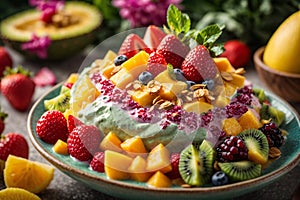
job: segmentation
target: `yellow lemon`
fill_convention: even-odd
[[[30,192],[26,190],[19,188],[7,188],[0,191],[0,200],[41,200],[38,196],[33,193]]]
[[[33,193],[38,193],[42,191],[47,188],[53,178],[54,174],[54,168],[51,166],[43,163],[31,161],[26,159],[10,155],[9,155],[6,162],[5,167],[3,174],[4,176],[4,180],[6,187],[14,187],[21,188]]]
[[[264,63],[270,67],[279,71],[294,73],[300,73],[300,11],[297,11],[286,19],[279,27],[272,36],[269,41],[266,47],[264,52],[263,59]]]

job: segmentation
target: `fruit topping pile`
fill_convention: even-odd
[[[163,31],[155,26],[148,26],[143,39],[134,33],[127,36],[121,45],[117,54],[110,49],[103,59],[96,60],[80,74],[71,74],[62,86],[58,96],[44,101],[45,112],[37,122],[36,131],[41,140],[52,145],[55,153],[73,157],[75,162],[85,162],[91,170],[106,174],[108,178],[116,180],[133,180],[146,183],[149,187],[170,187],[175,184],[185,187],[217,186],[252,179],[261,175],[263,170],[272,159],[280,157],[280,147],[285,142],[286,132],[280,128],[285,119],[284,113],[273,106],[267,95],[260,89],[255,88],[245,81],[243,68],[235,69],[225,57],[215,57],[222,53],[222,47],[214,43],[222,31],[222,26],[212,25],[201,30],[191,30],[189,17],[172,5],[168,9],[168,26]]]

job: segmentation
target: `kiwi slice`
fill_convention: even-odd
[[[255,178],[261,175],[262,168],[260,164],[257,164],[253,162],[246,160],[245,161],[227,162],[222,163],[218,163],[219,166],[221,170],[222,171],[228,176],[231,182],[243,181]]]
[[[215,159],[215,154],[214,150],[212,146],[208,141],[204,140],[198,148],[194,145],[192,144],[185,148],[181,153],[179,163],[179,171],[181,175],[181,176],[186,183],[193,186],[201,186],[205,184],[210,182],[212,174],[213,174],[213,164]]]
[[[61,86],[60,94],[65,93],[70,91],[70,88],[67,87],[63,85],[64,86]]]
[[[269,147],[268,141],[267,138],[262,131],[255,129],[249,129],[243,131],[237,135],[240,138],[244,141],[248,149],[248,159],[256,163],[260,164],[264,164],[268,161]]]
[[[262,104],[262,106],[260,110],[260,115],[261,119],[263,119],[267,120],[272,119],[273,122],[278,126],[280,126],[285,119],[285,114],[281,111],[272,106],[266,104]]]
[[[257,88],[253,88],[253,92],[256,97],[258,98],[260,103],[263,103],[267,98],[263,89]]]
[[[44,106],[46,110],[58,110],[62,112],[63,112],[70,107],[70,91],[65,91],[67,92],[62,93],[55,97],[51,99],[47,100],[44,101]]]

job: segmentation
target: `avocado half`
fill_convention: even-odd
[[[67,2],[65,5],[65,11],[77,17],[78,22],[69,26],[59,28],[52,25],[45,25],[39,20],[41,12],[36,9],[32,9],[21,12],[11,16],[1,22],[0,28],[1,32],[1,36],[6,44],[22,54],[26,57],[31,58],[38,58],[37,56],[21,49],[22,43],[29,41],[34,33],[39,36],[47,35],[51,38],[52,42],[48,49],[48,53],[47,60],[58,60],[63,59],[77,53],[93,42],[96,38],[96,34],[102,22],[102,16],[98,9],[94,6],[84,2],[72,2]]]

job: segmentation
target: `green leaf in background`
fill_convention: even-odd
[[[187,14],[183,13],[175,6],[171,4],[168,9],[167,12],[167,21],[169,28],[175,35],[179,35],[181,33],[186,33],[190,30],[191,24],[191,22],[189,17]]]
[[[173,65],[169,63],[168,64],[167,66],[168,74],[169,75],[171,79],[176,80],[176,76],[174,72]]]

